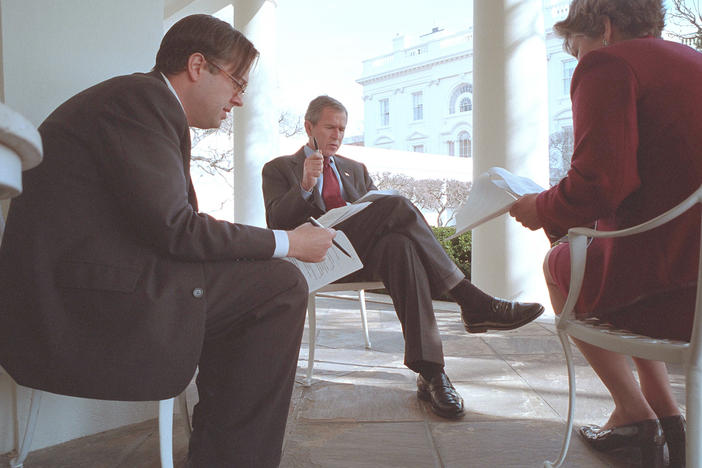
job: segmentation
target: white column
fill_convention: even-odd
[[[235,110],[234,117],[234,222],[264,227],[266,225],[261,183],[261,171],[264,163],[278,155],[278,108],[275,96],[277,84],[276,29],[276,3],[272,0],[243,0],[234,4],[234,26],[248,37],[260,53],[260,57],[250,75],[250,82],[244,100],[244,107]]]
[[[474,165],[474,176],[480,174],[493,166],[501,166],[516,174],[530,177],[544,187],[548,187],[548,108],[546,51],[541,0],[474,0],[474,7]],[[548,309],[549,303],[542,271],[542,260],[549,245],[542,231],[530,232],[506,214],[473,231],[472,276],[474,283],[488,293],[506,298],[542,302]]]

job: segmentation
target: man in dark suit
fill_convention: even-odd
[[[181,393],[199,365],[198,383],[199,401],[194,411],[188,464],[197,467],[275,467],[279,461],[305,316],[307,285],[299,270],[289,262],[273,258],[289,255],[307,261],[321,261],[330,246],[334,231],[305,225],[287,232],[229,223],[199,212],[190,177],[190,127],[217,128],[233,106],[242,106],[249,70],[259,52],[243,35],[224,22],[207,15],[193,15],[178,22],[164,35],[153,72],[117,77],[91,87],[63,103],[40,126],[45,155],[42,165],[25,173],[23,194],[12,202],[0,255],[0,363],[19,384],[64,395],[115,400],[160,400]]]
[[[432,306],[432,299],[447,291],[459,302],[465,329],[472,333],[484,332],[489,329],[504,330],[516,328],[533,320],[543,312],[541,304],[509,302],[489,296],[470,283],[442,249],[419,210],[402,196],[388,196],[377,200],[363,210],[335,227],[345,233],[363,261],[364,269],[352,276],[357,279],[381,279],[390,293],[405,337],[405,365],[417,373],[418,398],[429,401],[433,412],[444,417],[460,417],[463,413],[463,400],[445,374],[442,346]],[[263,169],[263,189],[268,227],[290,229],[301,224],[310,216],[319,216],[328,210],[356,200],[375,187],[364,165],[336,154],[342,142],[347,120],[347,111],[339,101],[327,96],[319,96],[310,103],[305,118],[305,129],[309,138],[308,144],[292,155],[279,157],[267,163]]]

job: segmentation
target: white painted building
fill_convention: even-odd
[[[364,142],[366,146],[471,158],[473,134],[473,27],[467,24],[466,29],[458,32],[450,32],[435,28],[429,33],[416,38],[410,38],[399,35],[393,39],[392,52],[363,61],[363,75],[356,81],[363,86],[364,110]],[[569,89],[571,77],[577,61],[563,50],[562,40],[553,33],[552,24],[568,15],[568,0],[543,0],[543,9],[547,53],[549,134],[572,126]]]

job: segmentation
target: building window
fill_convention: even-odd
[[[390,120],[389,99],[382,99],[379,101],[380,107],[380,124],[382,127],[386,127],[390,125]]]
[[[425,152],[425,148],[423,144],[418,144],[420,145],[413,145],[412,147],[412,151],[415,152],[419,153],[423,153]]]
[[[423,120],[423,96],[422,92],[417,92],[412,94],[413,106],[413,121]]]
[[[465,131],[458,134],[459,152],[459,157],[464,157],[466,158],[471,157],[471,144],[470,135]]]
[[[466,96],[461,99],[459,107],[459,111],[462,112],[467,112],[472,110],[472,102],[470,98]]]
[[[569,94],[570,90],[571,80],[575,67],[577,64],[577,60],[573,59],[570,59],[563,62],[563,94]]]
[[[455,142],[453,141],[448,141],[447,144],[448,148],[447,149],[448,155],[453,156],[455,155]]]
[[[457,110],[461,112],[465,112],[462,107],[467,98],[471,109],[467,109],[472,111],[472,85],[469,83],[464,83],[459,86],[452,92],[449,105],[449,114],[455,114]]]

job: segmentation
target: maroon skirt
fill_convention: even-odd
[[[582,305],[583,301],[579,301],[575,308],[578,317],[595,317],[616,327],[656,338],[665,338],[684,341],[689,341],[692,329],[696,291],[696,287],[683,287],[654,293],[638,298],[634,301],[618,307],[609,307],[605,310],[590,310]],[[548,257],[548,268],[557,286],[566,298],[570,282],[570,253],[568,243],[562,243],[553,248]],[[588,259],[586,275],[596,274],[602,270],[602,266],[598,261],[602,256],[588,252]],[[593,243],[589,249],[598,245]]]

